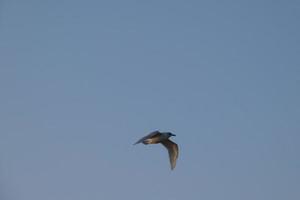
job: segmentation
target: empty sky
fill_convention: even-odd
[[[300,200],[300,117],[300,30],[299,26],[300,12],[300,1],[268,1],[264,0],[244,1],[163,1],[133,1],[69,0],[2,0],[0,4],[0,199],[7,200],[82,200],[92,199],[113,200],[117,199],[140,200],[180,200],[184,199],[197,200]],[[170,171],[167,151],[160,145],[132,145],[137,139],[154,130],[170,131],[178,136],[172,139],[180,145],[180,154],[175,171]]]

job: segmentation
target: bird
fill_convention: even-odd
[[[133,144],[135,145],[141,143],[142,143],[145,145],[152,144],[156,144],[160,143],[168,150],[169,158],[171,169],[172,170],[175,168],[177,159],[179,154],[179,150],[178,145],[169,139],[172,136],[176,136],[176,135],[170,132],[161,132],[157,130],[150,133]]]

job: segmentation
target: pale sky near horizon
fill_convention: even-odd
[[[300,200],[300,56],[300,1],[269,1],[265,0],[243,1],[136,1],[62,0],[58,1],[18,0],[1,0],[0,8],[0,200],[85,200],[90,199],[113,200],[117,199],[134,200],[181,200],[185,199],[194,200]],[[170,131],[178,136],[171,139],[180,145],[180,154],[175,171],[170,170],[167,152],[161,145],[131,145],[137,140],[153,130]]]

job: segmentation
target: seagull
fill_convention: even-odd
[[[172,136],[176,136],[177,135],[170,133],[172,132],[166,132],[154,131],[137,141],[134,145],[141,143],[145,144],[144,145],[161,143],[165,148],[167,148],[169,155],[169,157],[171,168],[172,171],[174,169],[176,165],[176,161],[178,157],[179,152],[178,147],[178,145],[170,140],[168,139]]]

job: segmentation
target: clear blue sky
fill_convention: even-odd
[[[90,199],[113,200],[119,199],[132,200],[186,200],[300,200],[300,195],[300,36],[300,1],[269,1],[265,0],[243,1],[137,1],[61,0],[42,1],[34,0],[1,0],[0,8],[0,199],[7,200],[84,200]],[[137,139],[154,130],[170,131],[177,135],[174,139],[180,146],[180,155],[175,171],[170,170],[167,152],[161,145],[132,145]]]

